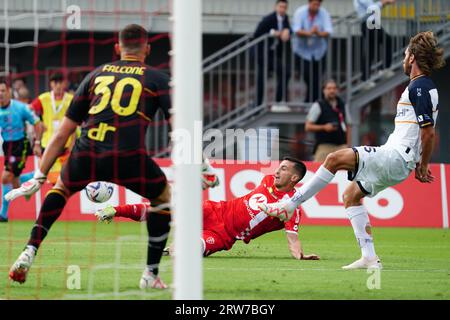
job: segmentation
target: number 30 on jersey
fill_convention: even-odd
[[[136,111],[142,91],[142,84],[134,78],[130,77],[123,78],[116,83],[112,93],[111,91],[110,84],[114,83],[115,76],[97,76],[94,82],[96,86],[94,90],[94,95],[101,95],[101,98],[97,104],[91,107],[88,113],[92,115],[97,114],[104,110],[110,104],[113,111],[120,116],[128,116],[134,114]],[[131,85],[132,90],[128,105],[124,106],[121,105],[121,101],[123,94],[126,85]]]

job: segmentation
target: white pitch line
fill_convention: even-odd
[[[444,164],[440,164],[441,174],[441,183],[442,201],[443,221],[443,228],[448,230],[449,226],[449,216],[448,205],[447,192],[446,173]]]
[[[81,265],[81,267],[88,268],[95,270],[106,269],[111,269],[115,267],[120,270],[127,269],[139,269],[143,266],[131,265],[123,265],[118,266],[111,264],[106,264],[104,265],[95,265],[91,267],[85,265]],[[443,273],[448,272],[450,275],[450,269],[382,269],[381,272],[422,272]],[[322,271],[327,272],[338,271],[349,272],[348,270],[344,270],[340,268],[277,268],[277,270],[284,271]],[[251,272],[256,271],[267,270],[267,268],[232,268],[210,267],[204,267],[204,270],[219,271],[246,271]],[[53,269],[60,268],[66,268],[68,265],[57,265],[55,266],[49,266],[47,267]],[[160,264],[160,269],[168,266],[169,265]],[[10,265],[0,265],[0,268],[10,267]],[[39,266],[40,268],[45,269],[45,266]]]
[[[435,248],[444,249],[450,249],[450,245],[438,245],[432,244],[422,245],[414,245],[413,247],[410,245],[384,244],[379,242],[375,247],[384,249],[391,248],[401,248],[414,250],[420,248],[425,249],[429,249],[431,245]],[[136,240],[142,241],[141,245],[146,247],[148,245],[146,243],[147,239],[137,239],[134,241],[127,241],[121,240],[113,239],[109,241],[94,241],[90,243],[92,245],[96,244],[105,245],[118,245],[115,241],[119,241],[122,243],[127,243],[136,244]],[[357,245],[352,243],[353,244],[331,245],[329,244],[315,243],[312,239],[309,245],[316,248],[318,247],[337,248],[353,248]],[[51,240],[45,243],[47,246],[56,245],[90,245],[85,241],[53,241]],[[236,250],[241,250],[254,251],[254,247],[237,247]],[[0,240],[9,241],[6,239],[0,238]],[[436,229],[439,231],[444,231],[441,229]],[[284,249],[284,244],[282,246]]]
[[[67,294],[63,296],[63,299],[84,299],[82,298],[91,299],[99,298],[114,297],[139,296],[141,297],[148,298],[162,295],[168,292],[170,293],[172,289],[169,289],[169,291],[154,292],[150,293],[135,290],[131,291],[127,291],[116,293],[107,293],[83,294]]]
[[[450,273],[450,269],[427,269],[429,270],[423,269],[382,269],[381,272],[423,272],[442,273],[446,272]],[[344,270],[340,268],[277,268],[277,271],[325,271],[329,272],[334,271],[338,271],[349,272],[348,270]],[[267,270],[267,268],[225,268],[205,267],[204,270],[223,271],[227,270],[228,271],[246,271],[251,272],[256,270],[260,271],[261,270]],[[362,270],[364,269],[359,269]]]

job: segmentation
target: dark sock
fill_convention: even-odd
[[[66,197],[61,194],[61,191],[56,191],[52,190],[46,196],[40,211],[39,216],[31,232],[30,238],[27,244],[38,249],[41,243],[45,238],[48,232],[52,225],[57,219],[60,215],[66,203]]]
[[[147,218],[147,228],[149,235],[147,258],[147,264],[148,270],[152,272],[155,275],[157,275],[159,271],[159,265],[163,251],[166,245],[169,234],[171,217],[170,214],[164,214],[150,213]]]

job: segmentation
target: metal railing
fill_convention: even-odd
[[[398,0],[396,4],[383,9],[382,29],[366,30],[366,22],[357,18],[354,13],[333,21],[333,34],[327,39],[328,47],[326,56],[314,63],[300,57],[293,51],[291,42],[282,42],[267,34],[255,39],[251,35],[247,35],[205,59],[203,64],[204,94],[204,129],[215,128],[222,129],[241,127],[271,111],[289,113],[295,111],[306,114],[312,102],[322,95],[321,85],[325,79],[334,78],[341,90],[341,96],[350,106],[353,102],[352,114],[362,108],[364,100],[357,100],[358,96],[380,97],[383,85],[389,85],[388,79],[403,73],[402,68],[403,54],[411,36],[420,31],[432,30],[437,34],[441,46],[450,48],[450,0]],[[360,122],[356,121],[352,130],[357,134]],[[292,117],[292,123],[299,123],[299,119]],[[356,101],[363,101],[359,105],[355,105]]]
[[[362,21],[352,14],[333,21],[334,33],[328,39],[328,49],[324,58],[314,63],[300,57],[292,51],[290,43],[278,42],[268,34],[252,40],[249,34],[223,51],[214,55],[214,59],[208,58],[204,66],[204,128],[215,127],[222,128],[236,124],[235,118],[245,121],[263,110],[268,110],[275,105],[277,110],[286,110],[284,106],[295,108],[308,106],[312,101],[321,96],[321,85],[325,79],[332,78],[336,80],[342,91],[343,96],[348,102],[356,95],[400,71],[403,54],[411,36],[419,31],[430,30],[437,31],[441,44],[449,40],[445,32],[450,13],[450,1],[443,0],[427,2],[420,0],[400,0],[394,5],[384,8],[381,29],[368,30],[366,26],[366,20]]]

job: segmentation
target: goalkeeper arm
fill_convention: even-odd
[[[62,153],[68,140],[75,132],[77,128],[78,124],[72,120],[65,116],[56,134],[52,138],[43,155],[42,158],[39,169],[42,174],[46,176],[57,159]]]
[[[24,183],[18,188],[12,190],[5,195],[5,200],[10,201],[16,199],[17,197],[24,196],[29,197],[39,190],[46,179],[48,173],[58,157],[60,156],[69,138],[75,131],[78,125],[76,122],[66,117],[64,117],[61,125],[56,134],[53,136],[42,157],[39,169],[35,170],[34,177],[28,181]]]

